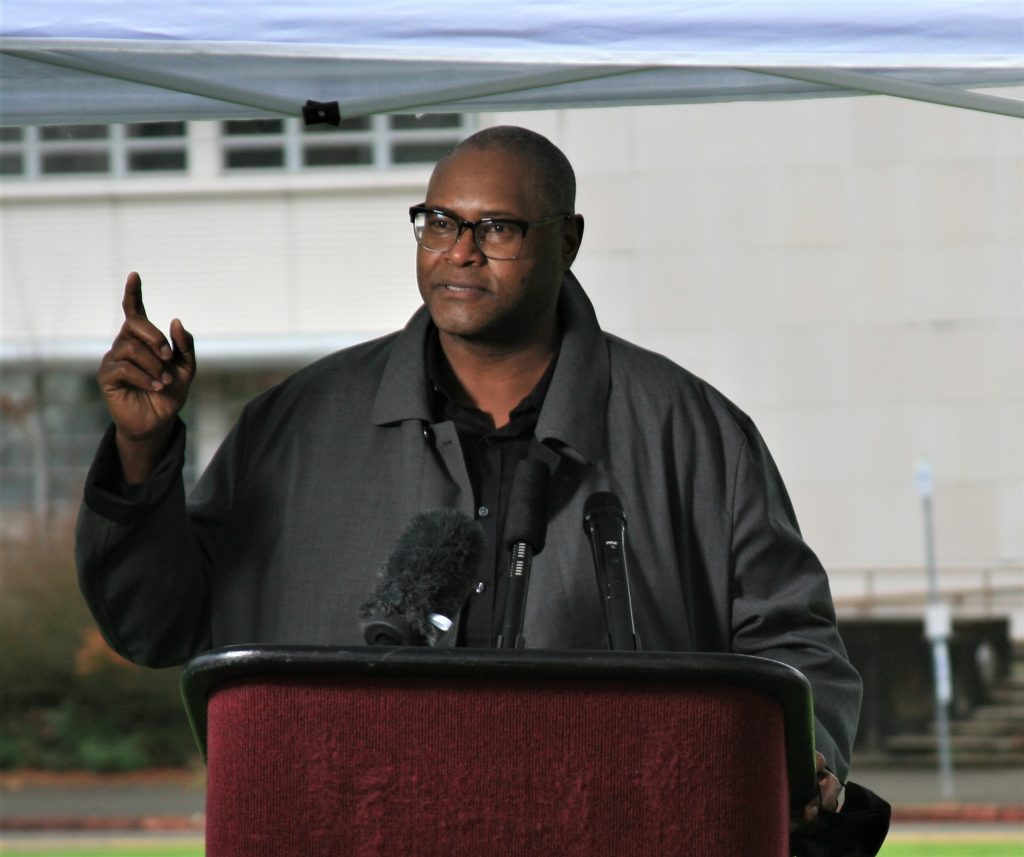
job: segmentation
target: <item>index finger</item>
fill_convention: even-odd
[[[126,319],[136,317],[147,318],[142,296],[142,284],[140,275],[133,271],[127,276],[122,303],[122,307]]]

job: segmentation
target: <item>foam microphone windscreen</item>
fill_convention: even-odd
[[[421,513],[414,517],[402,532],[393,551],[379,573],[379,585],[358,612],[365,628],[369,621],[399,616],[406,621],[418,639],[409,642],[434,644],[443,632],[430,620],[434,613],[453,619],[469,595],[484,548],[484,535],[480,525],[458,510],[444,508]]]

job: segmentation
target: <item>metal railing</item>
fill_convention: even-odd
[[[890,568],[886,569],[845,569],[833,571],[834,589],[840,589],[834,599],[837,610],[847,614],[870,615],[879,611],[889,612],[901,608],[922,613],[929,600],[926,575],[923,568]],[[954,611],[965,611],[975,614],[1000,614],[1024,610],[1024,566],[1001,566],[993,568],[944,568],[940,570],[939,595]],[[857,593],[850,591],[858,578]]]

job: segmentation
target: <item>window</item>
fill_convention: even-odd
[[[130,173],[171,172],[179,172],[187,170],[187,150],[186,145],[187,127],[185,121],[172,121],[168,122],[138,123],[123,126],[126,133],[125,145],[126,171]]]
[[[40,372],[25,370],[12,370],[0,377],[0,507],[22,506],[42,511],[58,506],[73,505],[81,495],[82,484],[99,439],[109,420],[102,399],[96,394],[95,383],[90,375],[64,371]]]
[[[370,167],[383,169],[410,164],[433,164],[471,131],[473,118],[464,114],[442,113],[361,117],[342,120],[340,126],[320,125],[304,127],[300,119],[229,120],[210,124],[219,128],[219,134],[189,134],[189,122],[169,121],[107,125],[97,124],[54,125],[34,127],[0,127],[0,176],[25,179],[169,176],[188,174],[191,163],[220,164],[223,173],[273,171],[298,172]],[[189,157],[193,146],[198,156]]]
[[[25,130],[18,127],[0,127],[0,176],[13,175],[20,175],[24,169],[24,155],[22,149],[22,142]]]
[[[22,128],[9,127],[0,129],[0,175],[27,178],[81,176],[122,176],[134,174],[181,173],[187,169],[187,124],[182,121],[115,125],[58,125]]]
[[[466,114],[437,114],[378,116],[343,119],[340,126],[320,125],[304,127],[299,120],[233,120],[222,123],[222,163],[225,171],[283,169],[292,172],[317,169],[373,166],[381,168],[406,164],[431,164],[445,154],[471,130]]]

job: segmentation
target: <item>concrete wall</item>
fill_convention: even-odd
[[[919,458],[929,456],[936,472],[935,515],[939,564],[1012,569],[1019,584],[1024,540],[1024,346],[1022,310],[1024,303],[1024,123],[1009,119],[883,98],[868,98],[503,116],[547,132],[565,147],[579,171],[579,210],[591,216],[577,270],[608,329],[666,354],[717,385],[757,420],[787,480],[805,533],[844,589],[842,567],[920,567],[923,561],[922,514],[912,478]],[[913,578],[901,574],[896,589],[912,585]]]

